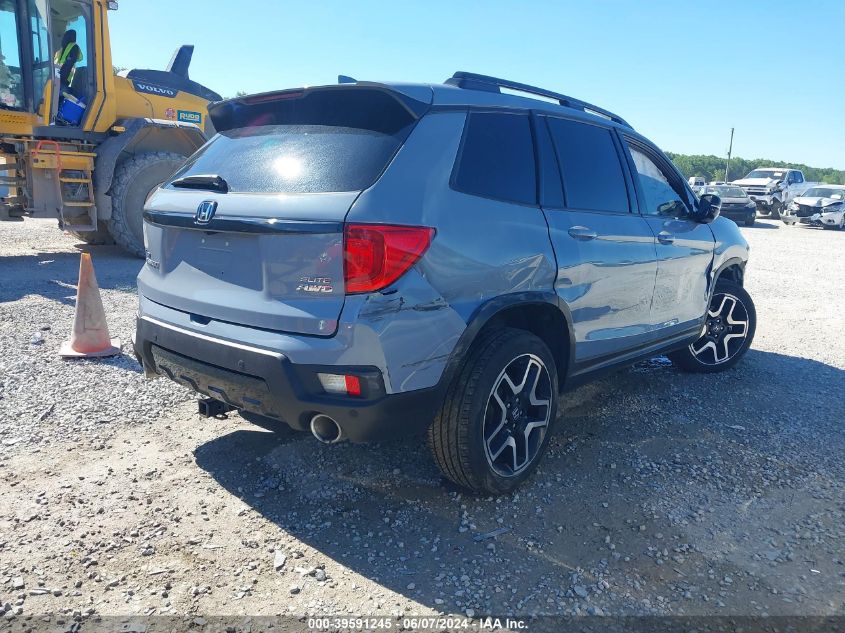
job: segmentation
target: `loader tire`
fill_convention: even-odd
[[[110,233],[106,222],[99,221],[97,230],[81,232],[75,231],[67,231],[67,233],[80,241],[90,245],[113,245],[115,242]]]
[[[157,187],[168,179],[185,161],[185,157],[172,152],[149,152],[128,157],[119,163],[115,171],[112,187],[112,216],[107,229],[116,242],[128,252],[141,258],[145,256],[143,237],[143,209],[146,199]]]

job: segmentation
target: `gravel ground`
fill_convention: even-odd
[[[0,612],[11,626],[74,625],[112,616],[174,615],[186,626],[211,629],[213,615],[414,615],[444,613],[470,615],[845,615],[845,341],[843,337],[845,234],[763,221],[743,231],[753,248],[746,284],[756,302],[759,321],[754,347],[735,370],[715,376],[684,375],[658,358],[586,386],[565,397],[562,417],[541,470],[515,496],[496,499],[465,495],[442,481],[417,437],[385,445],[322,445],[306,435],[254,426],[236,414],[224,419],[198,419],[191,394],[163,380],[147,382],[129,351],[135,308],[134,277],[141,263],[107,247],[91,248],[113,335],[122,337],[124,355],[116,359],[67,362],[55,356],[71,325],[79,247],[47,220],[30,220],[0,224],[0,570]]]

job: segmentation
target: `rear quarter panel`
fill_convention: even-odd
[[[466,117],[465,111],[432,112],[423,118],[377,184],[360,195],[347,216],[349,222],[393,223],[434,227],[437,233],[428,252],[413,270],[386,291],[369,295],[357,306],[356,323],[374,330],[384,347],[391,384],[395,390],[418,389],[436,384],[469,320],[486,301],[510,293],[552,290],[557,269],[545,219],[539,206],[529,206],[472,196],[453,190],[449,184]],[[344,310],[344,319],[354,318]]]

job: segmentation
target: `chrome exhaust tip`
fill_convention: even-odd
[[[322,443],[331,444],[339,442],[343,437],[342,430],[338,423],[333,419],[327,415],[318,413],[313,416],[310,423],[310,429],[314,437]]]

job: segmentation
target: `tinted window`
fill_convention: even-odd
[[[536,203],[536,185],[535,162],[529,119],[527,115],[500,113],[469,113],[465,130],[462,147],[454,178],[454,187],[463,192],[486,197],[531,204]]]
[[[231,192],[284,193],[306,193],[359,191],[373,184],[388,164],[411,130],[415,119],[395,98],[382,92],[359,90],[328,90],[280,99],[260,99],[251,105],[249,96],[242,102],[227,103],[214,119],[223,131],[199,151],[174,175],[173,179],[194,175],[218,175],[225,179]]]
[[[541,123],[536,129],[535,139],[537,147],[537,155],[539,163],[538,175],[540,183],[541,204],[547,207],[559,208],[564,206],[563,194],[561,186],[561,181],[558,163],[546,124]]]
[[[621,164],[610,131],[597,126],[549,117],[548,123],[556,149],[561,169],[567,206],[576,209],[625,212],[630,209]]]
[[[643,194],[645,207],[640,209],[644,215],[656,215],[672,217],[678,217],[684,215],[688,209],[680,196],[670,184],[670,175],[662,170],[654,160],[637,148],[631,147],[631,154],[637,170],[641,190]]]

